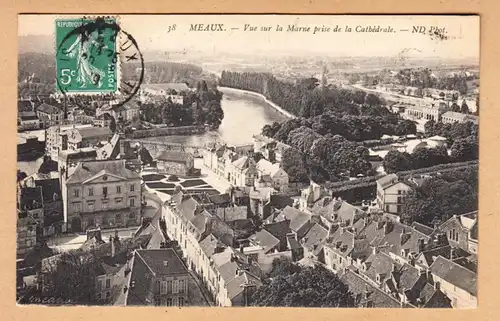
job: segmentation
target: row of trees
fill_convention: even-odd
[[[449,155],[446,147],[442,146],[434,148],[428,148],[422,147],[418,148],[411,154],[394,150],[389,151],[384,158],[383,166],[387,173],[393,173],[397,172],[430,167],[435,165],[476,160],[479,158],[479,148],[477,138],[471,136],[464,138],[459,138],[455,140],[451,147],[451,152]]]
[[[471,136],[477,139],[479,126],[471,122],[457,123],[447,123],[437,122],[433,120],[429,120],[424,126],[426,135],[432,136],[437,135],[448,138],[448,143],[451,144],[457,139],[467,138]]]
[[[444,222],[453,215],[457,215],[477,210],[478,206],[478,165],[446,172],[436,177],[426,179],[422,184],[406,197],[404,208],[401,217],[402,221],[408,224],[414,221],[430,226]]]
[[[276,259],[273,263],[273,267],[269,275],[271,279],[262,286],[256,290],[251,299],[252,305],[257,306],[292,307],[355,307],[355,301],[353,296],[348,287],[340,281],[337,276],[322,266],[318,265],[311,267],[303,267],[299,266],[287,259]]]
[[[474,78],[473,74],[461,73],[455,73],[446,75],[436,76],[431,69],[425,68],[419,68],[417,69],[409,68],[400,70],[398,74],[395,77],[401,85],[423,88],[434,88],[444,90],[456,90],[462,94],[466,94],[468,89],[467,84],[467,80],[473,80]]]
[[[220,80],[220,85],[235,88],[257,92],[262,94],[267,98],[291,113],[300,117],[313,117],[328,112],[341,115],[359,115],[375,112],[376,115],[385,115],[389,112],[381,107],[383,103],[378,96],[360,91],[353,91],[332,86],[319,86],[319,80],[315,78],[308,78],[295,82],[290,82],[278,79],[272,75],[267,73],[253,73],[247,72],[243,73],[235,72],[223,71]]]

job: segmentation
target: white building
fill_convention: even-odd
[[[413,188],[407,183],[399,180],[396,174],[390,174],[377,180],[377,198],[376,202],[379,209],[387,213],[394,214],[401,214],[403,210],[403,206],[405,201],[405,197]]]

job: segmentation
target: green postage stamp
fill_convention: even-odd
[[[119,80],[119,56],[117,52],[117,35],[119,31],[114,16],[101,19],[84,18],[62,19],[56,19],[56,86],[58,92],[66,94],[104,94],[117,92]]]

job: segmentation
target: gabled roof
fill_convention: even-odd
[[[320,225],[316,223],[315,223],[303,238],[303,246],[306,248],[314,250],[319,245],[324,242],[324,241],[328,235],[328,230]]]
[[[428,236],[430,236],[434,231],[434,229],[432,228],[417,222],[413,222],[411,225],[411,227],[420,232]]]
[[[350,225],[354,224],[358,219],[365,215],[365,212],[358,208],[352,205],[347,202],[340,199],[333,199],[330,197],[325,197],[315,202],[311,210],[311,212],[319,215],[331,222],[349,222],[349,226]]]
[[[398,181],[398,177],[397,175],[393,173],[385,176],[377,180],[377,185],[379,185],[384,189],[391,186]]]
[[[290,220],[290,227],[294,232],[298,233],[299,231],[304,234],[298,236],[302,238],[307,231],[301,231],[307,224],[311,223],[311,219],[312,215],[289,206],[286,206],[282,211],[277,218],[278,220],[282,220],[286,219]]]
[[[351,271],[346,272],[340,278],[341,281],[348,286],[350,292],[359,298],[360,303],[367,303],[367,301],[371,302],[373,307],[380,308],[396,308],[401,307],[401,303],[379,289],[373,286],[358,275]]]
[[[456,263],[444,258],[439,255],[433,263],[430,268],[431,273],[452,284],[459,288],[460,288],[477,297],[477,274],[467,269]]]
[[[212,234],[210,234],[198,243],[201,249],[208,258],[212,257],[216,252],[217,247],[222,248],[226,248],[226,245],[223,243]]]
[[[99,174],[107,174],[116,176],[127,180],[134,179],[141,179],[141,176],[135,172],[126,168],[125,164],[125,160],[101,160],[99,161],[87,161],[79,163],[75,169],[72,175],[68,178],[67,184],[75,184],[82,183],[90,179]]]
[[[258,170],[263,173],[271,176],[272,178],[280,169],[279,165],[275,164],[274,164],[263,158],[256,164]]]
[[[264,248],[264,252],[266,253],[271,250],[275,248],[280,244],[280,240],[275,237],[265,229],[263,229],[250,236],[249,239],[255,244],[261,246]]]
[[[247,166],[248,156],[243,156],[238,159],[232,162],[232,164],[234,167],[239,169],[242,170]]]
[[[241,274],[237,275],[226,285],[228,296],[231,300],[233,299],[245,290],[244,285],[249,286],[247,285],[252,285],[258,287],[262,285],[262,282],[256,277],[248,272],[244,271]]]

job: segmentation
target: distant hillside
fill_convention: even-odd
[[[19,54],[34,52],[35,53],[44,53],[53,54],[55,51],[55,41],[53,36],[41,35],[28,35],[24,36],[18,36],[18,50]]]

